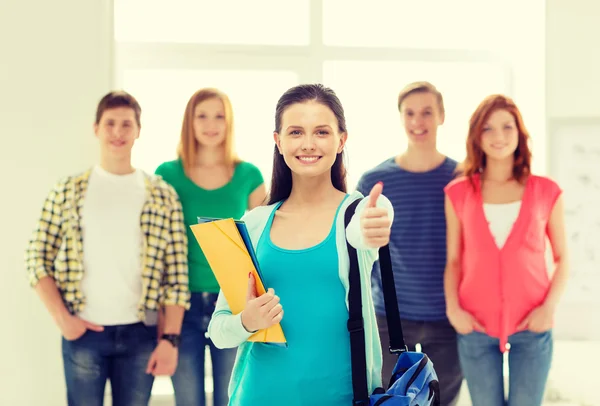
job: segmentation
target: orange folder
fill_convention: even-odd
[[[248,275],[251,271],[255,277],[257,294],[262,296],[266,291],[259,270],[254,251],[245,224],[241,221],[236,221],[230,218],[226,219],[218,219],[198,218],[199,223],[191,226],[192,231],[206,258],[213,272],[233,314],[238,314],[245,308],[248,286]],[[251,336],[247,341],[280,344],[287,343],[281,325],[278,323],[268,328],[260,330]]]

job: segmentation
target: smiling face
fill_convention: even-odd
[[[312,101],[300,103],[295,103],[286,108],[282,116],[280,133],[274,132],[274,138],[279,152],[290,169],[294,177],[306,177],[331,176],[331,169],[338,155],[343,149],[347,137],[346,133],[340,133],[337,120],[330,108],[323,104]]]
[[[115,160],[130,159],[131,155],[131,151],[135,141],[139,137],[140,131],[139,125],[137,124],[135,111],[129,107],[107,108],[102,114],[98,123],[94,125],[94,132],[100,143],[100,148],[103,159]]]
[[[490,115],[483,128],[481,136],[481,147],[488,160],[495,160],[500,161],[513,158],[519,142],[519,135],[518,130],[514,116],[509,111],[502,109],[495,111]]]
[[[430,92],[415,92],[407,96],[402,102],[400,108],[403,125],[409,140],[409,144],[416,146],[431,146],[435,147],[437,134],[437,129],[444,121],[444,116],[440,109],[436,96]]]
[[[195,138],[201,146],[208,147],[214,147],[223,145],[225,141],[227,128],[225,116],[225,110],[223,102],[218,98],[210,98],[199,103],[195,106],[193,124]]]

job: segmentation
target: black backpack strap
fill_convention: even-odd
[[[368,390],[366,370],[366,357],[364,327],[364,322],[362,314],[362,304],[360,274],[357,250],[347,242],[350,263],[348,300],[349,306],[348,330],[350,334],[352,375],[354,396],[354,405],[368,404]],[[389,348],[391,353],[401,353],[407,351],[401,324],[396,293],[389,246],[387,245],[379,249],[379,260],[380,264],[384,299],[390,339]],[[357,199],[348,206],[345,213],[345,227],[347,228],[361,199]]]
[[[404,340],[403,333],[399,311],[392,265],[389,245],[379,248],[379,260],[386,316],[390,341],[389,348],[390,353],[400,353],[408,351]]]
[[[360,276],[357,251],[347,242],[350,264],[348,301],[349,311],[349,318],[347,324],[350,337],[351,362],[352,374],[352,381],[354,397],[353,402],[354,405],[368,405],[369,399],[367,380],[366,351],[365,346],[364,321],[362,313],[362,302]],[[361,199],[357,199],[348,206],[345,213],[345,227],[347,228],[358,204]]]

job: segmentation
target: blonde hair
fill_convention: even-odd
[[[441,114],[445,114],[444,104],[442,95],[433,84],[425,81],[417,81],[409,84],[402,89],[399,94],[398,99],[398,110],[401,111],[401,105],[404,100],[410,95],[416,93],[431,93],[436,97],[439,109]]]
[[[224,108],[226,126],[224,146],[225,156],[225,163],[229,166],[233,167],[238,164],[240,160],[235,150],[234,139],[234,128],[233,111],[231,103],[226,94],[214,88],[205,88],[197,91],[192,95],[187,104],[185,111],[182,125],[181,136],[177,151],[177,155],[181,159],[185,171],[189,172],[193,166],[195,158],[200,147],[199,143],[195,136],[193,124],[194,118],[194,111],[197,105],[206,100],[215,98],[222,101]]]

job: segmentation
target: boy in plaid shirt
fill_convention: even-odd
[[[69,406],[83,405],[90,406],[103,405],[106,380],[110,379],[114,404],[133,406],[148,404],[155,375],[173,375],[177,365],[179,336],[184,312],[189,306],[187,255],[187,239],[180,202],[173,188],[159,178],[131,166],[131,151],[135,140],[139,137],[141,108],[135,98],[124,92],[111,92],[102,98],[97,109],[94,131],[100,145],[100,163],[85,172],[59,181],[46,198],[41,215],[26,252],[26,264],[30,282],[44,303],[62,333],[62,348]],[[157,330],[158,311],[162,308],[165,312],[160,339]]]

